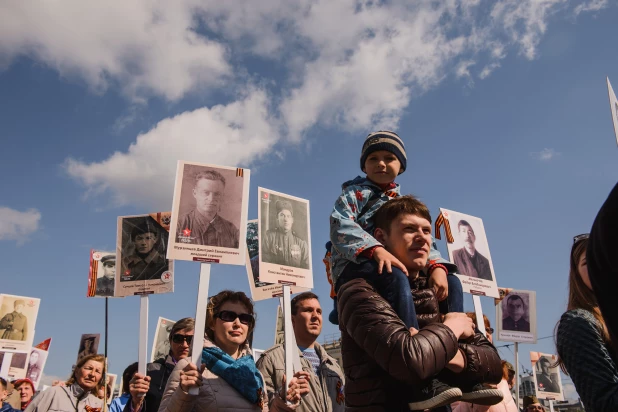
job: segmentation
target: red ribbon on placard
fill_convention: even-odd
[[[446,237],[448,243],[453,243],[454,239],[452,234],[450,225],[449,220],[445,218],[442,211],[435,222],[435,238],[441,239],[441,232],[440,227],[444,226]]]

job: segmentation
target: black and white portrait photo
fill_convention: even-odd
[[[259,252],[260,258],[260,280],[272,283],[289,283],[296,286],[308,288],[313,287],[313,280],[311,274],[311,261],[309,207],[309,202],[306,200],[260,188],[258,188],[259,197],[258,212],[260,217],[258,227],[258,235],[260,242]],[[270,269],[264,270],[265,265]]]
[[[497,331],[498,339],[504,341],[535,343],[537,338],[536,333],[536,293],[533,291],[506,289],[499,289],[504,291],[504,295],[496,306],[496,319],[499,319]]]
[[[45,363],[47,358],[48,352],[44,350],[36,348],[32,348],[28,362],[28,368],[26,374],[26,378],[31,379],[35,385],[35,389],[37,388],[42,375]]]
[[[283,285],[260,281],[259,270],[259,250],[260,244],[258,234],[258,220],[250,220],[247,224],[247,262],[246,266],[251,293],[251,297],[255,301],[263,300],[281,296],[283,292]],[[292,286],[290,289],[292,294],[301,293],[307,289]]]
[[[92,249],[91,253],[88,297],[114,297],[116,269],[116,252],[99,251],[93,250]]]
[[[40,300],[35,298],[7,295],[2,294],[0,297],[0,349],[12,349],[28,351],[32,345],[35,324],[38,313]]]
[[[440,208],[442,215],[448,220],[454,243],[447,243],[450,259],[457,267],[457,273],[462,283],[464,292],[489,296],[498,297],[497,288],[487,238],[482,220],[476,217]]]
[[[100,338],[100,334],[83,334],[80,339],[78,354],[76,364],[82,358],[86,356],[97,354],[99,343]]]
[[[11,379],[22,379],[26,377],[27,366],[27,362],[29,354],[27,353],[12,353],[12,357],[11,362],[9,368],[8,377]],[[0,352],[0,368],[2,368],[6,353],[1,351]]]
[[[172,237],[170,244],[170,258],[186,260],[209,261],[217,263],[231,263],[230,260],[235,260],[234,264],[238,264],[238,255],[207,253],[208,250],[244,249],[245,238],[249,174],[249,170],[193,163],[179,162],[177,174],[172,213]]]
[[[533,365],[533,370],[536,386],[537,397],[540,399],[546,399],[563,400],[561,379],[556,355],[544,354],[537,352],[531,352],[531,358]]]
[[[126,296],[147,293],[167,293],[173,291],[173,262],[168,260],[166,255],[169,233],[169,227],[171,216],[171,212],[163,212],[144,215],[118,217],[117,254],[119,261],[119,273],[116,288],[115,296]]]
[[[154,362],[156,360],[161,358],[165,358],[168,354],[170,350],[170,344],[169,335],[172,330],[173,326],[175,325],[175,321],[159,317],[153,343],[150,362]]]

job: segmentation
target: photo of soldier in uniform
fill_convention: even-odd
[[[168,257],[174,259],[230,264],[243,264],[248,206],[249,170],[179,161],[177,171],[172,214],[172,225]],[[234,249],[241,253],[230,253],[230,249]]]
[[[122,260],[121,265],[121,275],[120,282],[160,279],[164,272],[169,271],[169,262],[166,258],[166,249],[169,232],[157,222],[149,215],[134,217],[124,217],[122,220],[122,241],[123,247],[121,251]]]
[[[26,374],[26,378],[32,380],[35,385],[35,389],[38,388],[39,382],[41,378],[48,354],[48,352],[44,350],[36,348],[32,348],[28,362],[28,366]]]
[[[240,215],[235,216],[227,213],[227,205],[238,204],[242,202],[242,186],[231,187],[228,183],[235,179],[235,171],[189,165],[185,165],[185,171],[181,196],[180,211],[176,234],[176,242],[190,244],[231,248],[239,248],[239,237]],[[186,196],[186,192],[190,192],[190,196]]]
[[[309,249],[307,241],[307,216],[305,204],[270,194],[270,204],[275,206],[268,208],[262,208],[262,221],[266,231],[261,240],[262,254],[262,261],[268,263],[305,269],[309,269]]]
[[[268,299],[281,296],[283,292],[283,285],[260,281],[259,276],[259,249],[258,226],[257,220],[250,220],[247,224],[247,263],[246,267],[251,291],[251,296],[254,301]],[[307,290],[298,287],[292,286],[290,290],[292,294],[299,293]]]
[[[7,349],[29,352],[32,345],[34,330],[40,302],[40,299],[18,296],[0,294],[0,350]]]
[[[534,367],[533,370],[536,386],[537,397],[541,399],[546,399],[551,398],[557,400],[562,400],[562,390],[561,379],[555,355],[541,354],[537,352],[532,352],[531,355],[532,362]]]
[[[118,217],[117,250],[117,258],[120,263],[119,274],[116,284],[115,296],[125,296],[148,293],[167,293],[173,291],[173,262],[166,258],[171,212],[162,212],[150,214]]]
[[[107,377],[106,381],[107,383],[106,387],[107,401],[108,406],[111,402],[114,396],[114,391],[116,384],[117,379],[117,375],[109,373],[106,375]]]
[[[156,330],[155,331],[154,340],[152,348],[150,363],[156,360],[161,358],[165,358],[168,354],[170,350],[170,346],[169,335],[173,327],[176,322],[165,318],[159,317]]]
[[[100,338],[100,334],[84,334],[81,336],[78,354],[76,364],[82,358],[89,355],[97,354],[99,343]]]
[[[90,266],[87,297],[113,297],[115,288],[116,264],[116,253],[114,252],[91,250],[90,255]]]
[[[510,331],[527,332],[531,332],[531,327],[529,315],[529,296],[523,293],[511,293],[505,297],[502,303],[503,308],[502,329]]]

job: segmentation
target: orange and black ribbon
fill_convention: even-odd
[[[451,230],[450,224],[448,218],[447,220],[441,212],[435,223],[435,238],[441,239],[441,233],[440,228],[444,225],[446,237],[448,243],[453,243],[454,239]]]

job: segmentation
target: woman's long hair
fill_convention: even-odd
[[[76,371],[82,367],[86,363],[91,360],[102,363],[102,373],[101,378],[94,389],[91,391],[94,395],[98,397],[99,391],[103,388],[104,384],[103,379],[105,375],[105,356],[98,354],[92,354],[94,355],[89,355],[82,358],[78,361],[74,369],[70,378],[65,382],[66,386],[71,386],[72,384],[77,382],[76,375]]]
[[[570,257],[569,290],[567,310],[582,309],[591,313],[601,325],[599,330],[603,339],[608,346],[612,347],[612,343],[604,320],[599,308],[597,300],[593,291],[585,285],[582,279],[578,268],[581,257],[586,253],[589,240],[586,238],[573,245]],[[563,372],[568,375],[566,368],[562,359],[558,356],[557,363]],[[559,321],[556,326],[556,333],[559,325]],[[557,339],[557,333],[555,334]]]

